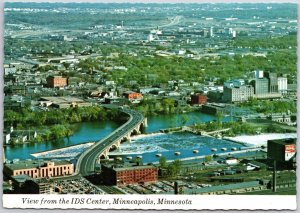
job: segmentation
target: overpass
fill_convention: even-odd
[[[132,134],[139,134],[141,127],[147,126],[147,119],[140,113],[130,109],[129,108],[112,106],[105,105],[104,107],[109,108],[116,108],[125,114],[129,115],[129,120],[124,124],[118,128],[116,130],[106,137],[97,142],[91,147],[81,154],[77,162],[76,168],[74,176],[80,175],[82,176],[86,176],[93,173],[95,170],[96,163],[100,163],[100,159],[108,159],[108,153],[113,150],[119,147],[122,142],[129,141],[130,143],[130,138]]]

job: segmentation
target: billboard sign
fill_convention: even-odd
[[[289,161],[295,154],[296,153],[296,149],[295,144],[288,144],[290,145],[285,145],[285,161]]]

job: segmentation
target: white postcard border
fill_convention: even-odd
[[[203,209],[218,210],[232,209],[241,210],[296,210],[297,207],[295,195],[274,196],[256,195],[219,195],[215,196],[211,195],[134,195],[77,195],[73,194],[61,195],[40,195],[18,194],[3,194],[3,208],[10,208],[35,209],[127,209],[160,210],[199,210]]]

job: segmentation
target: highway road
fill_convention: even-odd
[[[115,141],[122,139],[125,136],[130,132],[138,125],[142,123],[144,119],[144,116],[140,113],[135,111],[128,108],[119,107],[119,111],[120,110],[124,113],[128,114],[130,117],[128,121],[109,135],[98,142],[97,142],[83,153],[82,153],[77,162],[76,170],[75,171],[75,175],[87,176],[87,175],[91,174],[95,171],[96,161],[101,154],[102,153],[109,147],[115,143]],[[108,108],[113,108],[110,106],[104,106]]]

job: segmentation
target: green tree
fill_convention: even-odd
[[[179,174],[180,174],[181,166],[182,166],[182,162],[180,160],[176,160],[174,161],[168,165],[167,170],[168,170],[168,174],[170,177],[174,177]]]
[[[184,114],[180,116],[180,126],[182,126],[186,125],[186,124],[189,120],[189,116],[185,114]]]
[[[163,168],[167,168],[167,162],[166,158],[162,156],[161,158],[160,156],[159,163],[160,167]]]
[[[212,161],[212,159],[213,159],[211,155],[207,155],[206,157],[205,155],[204,161],[207,162]]]

